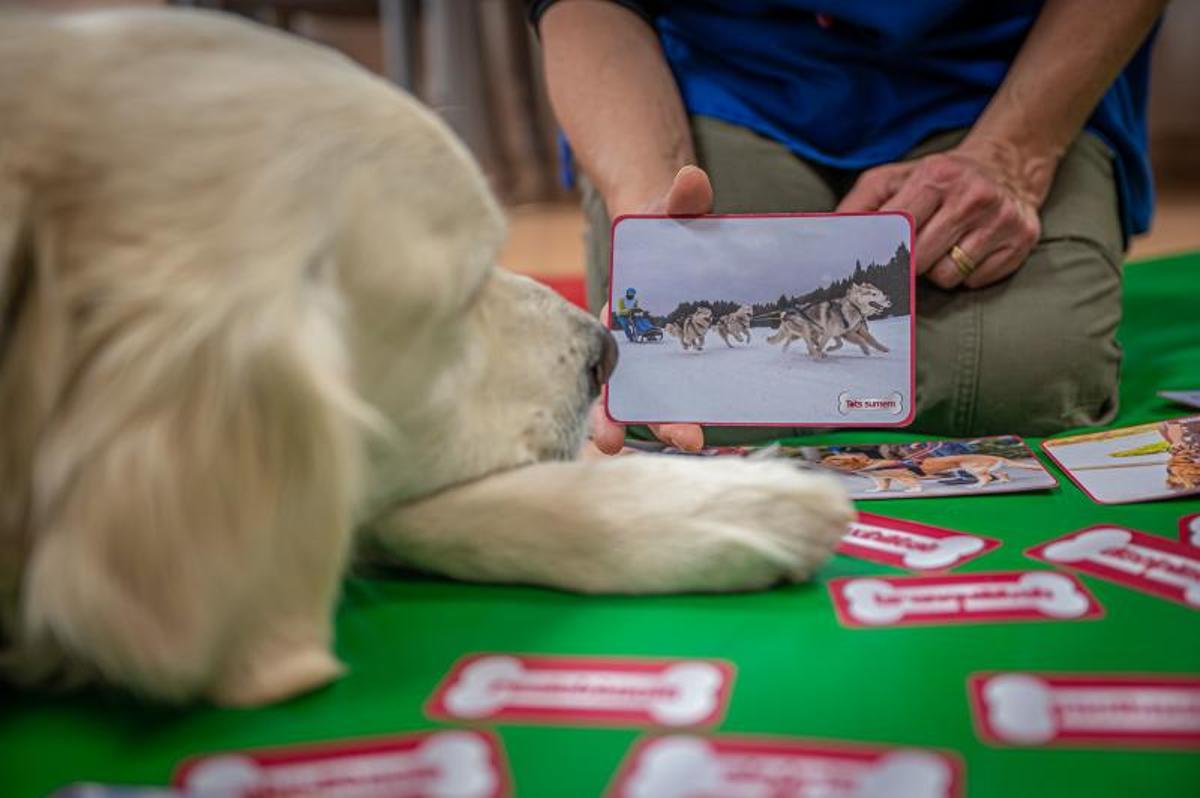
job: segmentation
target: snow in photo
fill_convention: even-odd
[[[684,422],[733,425],[902,426],[910,421],[913,372],[912,230],[908,218],[900,213],[850,215],[715,216],[695,218],[623,217],[614,225],[610,321],[621,348],[620,359],[609,384],[608,412],[619,423]]]

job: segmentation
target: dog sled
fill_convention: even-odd
[[[655,325],[646,311],[639,309],[635,309],[630,312],[628,320],[630,339],[636,343],[653,343],[662,341],[664,334],[662,329]]]

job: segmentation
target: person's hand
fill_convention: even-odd
[[[707,174],[697,166],[684,166],[675,176],[669,188],[660,195],[632,206],[614,208],[614,213],[638,213],[680,215],[702,214],[711,212],[713,204],[713,190]],[[594,406],[592,413],[592,441],[598,449],[607,454],[618,454],[624,445],[625,428],[607,417],[604,408],[607,401],[607,385],[602,388],[601,401]],[[688,451],[697,451],[703,447],[703,434],[700,426],[687,424],[650,425],[651,432],[666,444]],[[601,312],[601,318],[608,327],[609,309],[607,302]]]
[[[1056,164],[1048,158],[1023,158],[1016,151],[996,143],[975,143],[969,139],[958,147],[909,162],[887,164],[864,172],[838,207],[838,211],[902,210],[912,215],[916,226],[916,272],[944,289],[984,287],[1007,277],[1022,265],[1040,237],[1039,209],[1047,194]]]

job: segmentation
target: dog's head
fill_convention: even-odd
[[[869,283],[854,283],[848,290],[845,296],[867,316],[876,315],[891,307],[891,301],[883,291],[873,284]]]
[[[354,330],[353,359],[362,395],[381,418],[384,428],[372,447],[370,505],[414,499],[454,484],[537,461],[574,457],[583,441],[589,408],[616,363],[616,344],[604,326],[538,283],[494,266],[505,233],[501,214],[481,174],[463,146],[430,113],[406,97],[394,95],[389,142],[355,174],[343,255],[348,318]]]
[[[694,324],[701,326],[706,326],[711,323],[713,315],[712,309],[706,306],[702,306],[693,313],[691,318]]]

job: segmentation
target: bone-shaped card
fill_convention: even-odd
[[[890,577],[877,576],[832,579],[828,586],[839,621],[847,627],[881,627],[1046,620],[1066,621],[1096,618],[1103,615],[1103,610],[1092,594],[1072,575],[1049,571],[1008,572]]]
[[[1200,549],[1200,513],[1193,513],[1181,517],[1179,521],[1179,538],[1181,542],[1194,548]]]
[[[447,730],[325,744],[205,755],[185,761],[176,771],[173,782],[190,796],[221,798],[266,798],[315,794],[326,798],[360,798],[364,796],[455,796],[459,798],[496,798],[510,794],[507,767],[495,736],[471,730]]]
[[[1127,674],[996,673],[972,674],[967,683],[977,733],[983,741],[1006,746],[1045,746],[1049,745],[1184,748],[1200,749],[1200,677]]]
[[[1168,419],[1158,422],[1046,440],[1042,444],[1043,451],[1094,501],[1104,504],[1119,504],[1148,501],[1200,494],[1200,415]]]
[[[720,721],[728,704],[734,669],[728,662],[713,660],[541,656],[502,654],[474,654],[457,661],[426,705],[428,717],[461,721],[494,721],[589,725],[670,727],[711,726]]]
[[[606,409],[620,423],[689,422],[711,425],[900,427],[910,423],[913,412],[914,361],[913,225],[906,213],[886,212],[866,214],[793,214],[684,217],[622,216],[613,223],[609,321],[621,352],[608,386]]]
[[[1069,568],[1111,581],[1137,591],[1158,596],[1193,609],[1200,609],[1200,549],[1181,542],[1114,525],[1102,525],[1083,529],[1031,548],[1026,552],[1028,556],[1058,566]]]
[[[957,756],[941,751],[833,741],[727,735],[703,737],[683,734],[648,738],[636,742],[620,768],[608,795],[612,798],[707,798],[711,796],[757,796],[845,798],[954,798],[962,794],[962,765]]]
[[[51,794],[49,798],[190,798],[184,792],[169,788],[105,784],[93,782],[80,782],[63,787]]]
[[[916,522],[860,512],[836,548],[837,553],[856,558],[917,571],[932,571],[949,569],[981,556],[1000,545],[1000,541],[993,538],[946,529]]]

